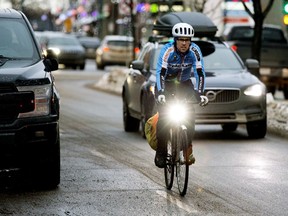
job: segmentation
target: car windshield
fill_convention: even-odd
[[[243,67],[230,49],[222,47],[223,48],[219,47],[216,50],[215,48],[215,52],[211,53],[211,54],[204,57],[204,63],[205,71],[217,71],[221,70],[221,72],[225,72],[225,70],[229,70],[229,73],[231,73],[231,70],[235,70],[235,72],[236,72],[243,69]]]
[[[41,58],[40,54],[37,50],[36,44],[35,43],[31,37],[31,34],[24,23],[20,20],[16,19],[1,19],[0,28],[1,29],[0,34],[0,55],[6,57],[10,58],[25,59],[33,59],[37,60]]]
[[[205,71],[221,72],[222,73],[228,70],[230,74],[232,70],[236,72],[243,69],[243,67],[231,50],[225,47],[225,48],[218,47],[214,52],[204,57],[204,63]],[[156,70],[157,62],[157,58],[153,58],[153,70]],[[162,46],[160,46],[156,51],[155,56],[159,56],[160,51]]]

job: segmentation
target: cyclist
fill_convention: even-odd
[[[196,44],[191,41],[194,35],[194,30],[192,26],[186,23],[176,23],[172,29],[172,34],[174,38],[173,42],[168,43],[161,49],[157,64],[156,75],[156,91],[157,107],[159,115],[157,126],[157,137],[158,143],[154,162],[157,167],[164,168],[166,161],[166,155],[167,147],[166,147],[168,136],[168,129],[165,125],[165,113],[163,104],[168,100],[177,87],[177,93],[184,97],[194,94],[200,102],[200,105],[206,105],[208,102],[208,98],[203,95],[205,86],[205,74],[202,54],[200,48]],[[187,126],[188,130],[188,139],[189,143],[192,143],[192,136],[194,129],[194,121],[192,117]],[[195,161],[192,150],[192,144],[188,147],[189,156],[189,165],[193,164]],[[197,89],[195,89],[191,78],[194,72]]]

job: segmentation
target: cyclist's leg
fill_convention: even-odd
[[[158,106],[159,117],[158,119],[156,131],[157,141],[157,147],[156,151],[155,160],[154,161],[156,166],[160,168],[164,168],[165,167],[166,159],[166,155],[167,147],[166,147],[168,135],[168,129],[165,125],[165,114],[163,108],[163,106],[159,105]]]
[[[193,146],[192,141],[194,136],[195,130],[195,120],[194,118],[190,118],[188,123],[187,124],[187,130],[188,142],[187,155],[189,155],[188,161],[189,165],[193,165],[191,164],[195,163],[195,158],[193,154]],[[189,115],[192,116],[194,115]]]

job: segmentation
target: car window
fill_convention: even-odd
[[[140,52],[138,58],[138,60],[143,60],[144,62],[144,58],[147,51],[148,53],[148,51],[150,47],[151,46],[147,45],[143,47]]]
[[[149,50],[145,53],[144,57],[143,61],[144,59],[144,68],[146,71],[150,71],[150,66],[151,60],[150,55],[151,57],[151,49]]]
[[[39,58],[39,54],[37,51],[37,49],[30,32],[27,28],[25,24],[18,20],[10,19],[4,20],[6,19],[1,19],[0,28],[1,29],[0,34],[0,55],[7,56],[7,57],[24,58]]]
[[[129,41],[107,41],[107,44],[113,46],[119,46],[123,47],[124,45],[124,47],[131,46],[129,47],[133,46],[133,42]]]
[[[262,38],[264,42],[267,41],[267,42],[282,43],[287,43],[286,39],[285,39],[283,34],[281,33],[283,32],[276,29],[265,29],[264,27],[262,34]]]
[[[153,55],[151,66],[152,64],[152,69],[156,71],[156,70],[158,59],[162,46],[159,46],[157,50],[156,48],[155,50],[154,57]]]
[[[231,35],[230,41],[231,40],[243,40],[241,41],[245,40],[249,41],[251,40],[253,36],[253,31],[255,31],[251,28],[237,28],[235,29],[234,29],[232,34]]]

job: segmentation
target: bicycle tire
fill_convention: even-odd
[[[169,137],[167,143],[167,149],[166,164],[164,170],[165,180],[166,188],[170,191],[173,185],[174,175],[174,169],[175,151],[176,153],[175,144],[175,136],[173,135],[172,128],[169,133]]]
[[[189,157],[187,150],[188,146],[188,140],[187,129],[185,128],[180,127],[178,131],[177,138],[177,153],[178,159],[176,163],[176,174],[178,189],[181,196],[185,196],[185,195],[187,191],[188,184],[189,170],[188,156]]]

